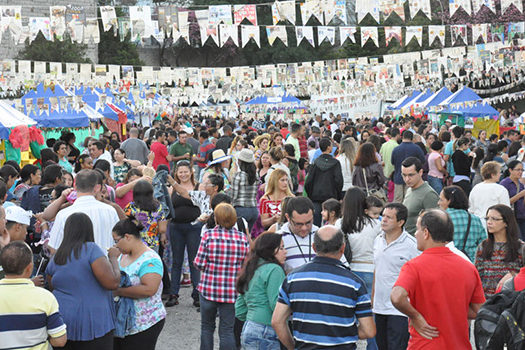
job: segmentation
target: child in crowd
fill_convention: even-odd
[[[322,203],[322,209],[321,214],[324,225],[337,225],[341,218],[341,203],[337,200],[332,198],[327,200]]]
[[[381,200],[378,197],[374,196],[368,196],[366,199],[366,207],[365,212],[369,217],[373,219],[377,219],[381,220],[380,218],[382,210],[383,210],[383,204]]]

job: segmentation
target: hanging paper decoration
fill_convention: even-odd
[[[459,8],[462,7],[465,12],[471,16],[472,12],[470,0],[449,0],[449,7],[450,17],[452,17]]]
[[[0,35],[7,31],[12,37],[14,42],[17,43],[19,42],[23,31],[21,11],[21,6],[0,6]],[[27,29],[28,34],[30,29]]]
[[[386,46],[388,47],[390,43],[391,40],[395,38],[399,43],[402,47],[403,44],[402,39],[402,28],[400,27],[385,27],[385,34]]]
[[[220,23],[227,24],[233,24],[232,18],[232,14],[231,5],[210,5],[208,9],[209,11],[209,24],[213,26],[219,25]]]
[[[451,25],[451,37],[453,45],[457,45],[455,44],[461,39],[465,45],[468,45],[467,36],[467,29],[466,25]]]
[[[117,33],[118,23],[116,14],[115,9],[113,6],[101,6],[100,8],[102,24],[103,24],[103,28],[105,32],[110,30],[113,26],[113,29],[116,36]],[[160,18],[160,13],[159,16]]]
[[[245,47],[249,40],[252,38],[260,49],[260,31],[258,26],[241,25],[241,33],[242,47]]]
[[[281,40],[286,47],[288,44],[287,38],[286,27],[281,25],[278,25],[274,26],[267,26],[266,29],[268,41],[272,47],[274,43],[277,38],[281,39]]]
[[[30,17],[28,25],[29,27],[29,39],[31,43],[34,40],[39,32],[41,32],[45,39],[51,41],[52,39],[50,28],[50,21],[49,17]]]
[[[495,14],[496,12],[494,0],[472,0],[472,6],[473,14],[475,14],[479,12],[483,6],[487,7],[489,9]]]
[[[332,45],[334,45],[335,39],[335,27],[322,26],[318,26],[318,42],[319,46],[326,38]]]
[[[173,41],[175,42],[180,38],[184,39],[188,44],[190,43],[189,32],[189,23],[188,18],[189,14],[188,10],[183,12],[178,12],[177,21],[177,30],[175,33],[175,27],[174,25],[173,34]],[[210,20],[209,16],[208,24],[211,26]],[[216,24],[213,25],[217,26]]]
[[[314,40],[313,27],[311,26],[296,26],[296,32],[297,46],[300,46],[299,45],[303,39],[307,39],[306,40],[313,48],[315,45]]]
[[[65,23],[65,18],[66,6],[50,6],[50,29],[52,38],[56,37],[58,40],[63,41],[63,36],[66,30]]]
[[[178,11],[177,7],[173,5],[167,6],[160,6],[156,9],[158,9],[158,25],[161,30],[165,33],[167,37],[171,37],[172,33],[173,25],[178,22]]]
[[[481,37],[484,43],[487,43],[488,33],[488,25],[486,24],[472,24],[473,42],[473,44],[477,44],[476,43],[480,37]]]
[[[386,20],[392,13],[396,13],[403,21],[405,20],[404,5],[405,0],[381,0],[380,3],[380,10],[383,15],[383,20]]]
[[[343,45],[344,43],[347,39],[353,43],[357,42],[355,40],[355,36],[354,36],[357,30],[356,27],[339,27],[340,37],[340,45]]]
[[[501,14],[504,14],[511,5],[512,5],[517,8],[520,12],[523,12],[523,7],[522,0],[501,0]]]
[[[346,7],[346,0],[335,0],[334,7],[334,17],[336,17],[340,19],[344,24],[348,24],[348,21]],[[326,22],[327,25],[330,22]]]
[[[131,29],[131,23],[129,19],[124,18],[120,17],[121,18],[118,18],[118,29],[120,41],[124,41],[127,35],[130,33]]]
[[[356,0],[356,5],[355,5],[357,17],[357,23],[361,22],[366,15],[369,14],[375,19],[378,24],[380,20],[379,9],[379,0]]]
[[[422,46],[422,26],[409,26],[407,27],[406,28],[406,44],[408,45],[409,41],[410,42],[414,37],[420,46]]]
[[[137,42],[141,42],[141,39],[145,39],[150,38],[150,36],[154,34],[152,21],[151,18],[151,7],[147,6],[130,6],[129,10],[131,26],[131,40]]]
[[[432,26],[428,26],[429,34],[429,44],[432,44],[436,38],[440,41],[441,45],[443,45],[444,47],[445,41],[445,28],[447,28],[443,25],[430,25]]]
[[[408,0],[410,13],[411,18],[414,18],[420,10],[428,19],[432,19],[431,14],[430,0]]]
[[[498,25],[492,24],[491,27],[492,40],[493,42],[497,41],[504,42],[504,37],[505,27],[502,25]]]
[[[86,15],[83,7],[81,6],[68,5],[66,8],[65,17],[66,27],[66,31],[69,35],[72,42],[80,43],[83,41],[84,27],[86,24]]]
[[[361,45],[364,46],[369,39],[378,47],[379,47],[378,42],[378,31],[377,27],[361,27]]]
[[[96,18],[87,18],[86,20],[86,24],[84,30],[84,34],[83,43],[86,44],[90,44],[91,42],[95,43],[99,43],[100,41],[100,33],[98,25],[98,19]]]
[[[195,15],[199,26],[201,41],[201,45],[204,45],[207,40],[210,36],[217,46],[221,46],[219,42],[218,31],[218,26],[210,26],[209,21],[209,10],[196,10]]]
[[[321,10],[320,0],[306,0],[305,2],[301,2],[300,5],[301,16],[303,25],[305,25],[312,16],[314,16],[318,21],[322,23],[323,22],[323,18]]]
[[[525,23],[523,22],[519,22],[515,23],[509,23],[508,27],[507,36],[508,41],[510,41],[514,38],[515,34],[520,34],[525,32]]]
[[[294,25],[296,21],[295,0],[290,0],[288,1],[277,1],[273,3],[272,8],[272,17],[274,25],[281,21],[288,21]]]
[[[257,26],[257,16],[256,5],[234,5],[234,24],[240,25],[245,18],[249,20],[253,25]]]
[[[234,24],[229,25],[223,24],[219,24],[220,42],[220,47],[223,47],[230,37],[231,38],[233,43],[237,46],[238,44],[238,26]]]

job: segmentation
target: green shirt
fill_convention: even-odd
[[[254,322],[270,326],[273,312],[276,304],[280,288],[285,278],[285,274],[283,268],[274,263],[264,263],[264,260],[260,259],[259,264],[263,264],[257,268],[249,284],[248,289],[245,293],[239,295],[235,304],[235,313],[237,318],[242,321],[248,320]]]
[[[383,170],[385,177],[389,178],[395,170],[394,166],[391,162],[392,153],[395,147],[399,145],[395,139],[392,139],[382,145],[380,150],[380,154],[383,162],[384,162],[384,166]]]
[[[408,218],[405,227],[406,231],[413,235],[416,230],[416,225],[419,214],[423,209],[437,208],[438,206],[437,201],[438,203],[439,196],[426,181],[416,189],[410,188],[407,191],[403,204],[407,207],[408,211]]]
[[[183,145],[178,142],[176,142],[170,147],[169,152],[169,154],[175,156],[175,157],[179,157],[187,153],[189,153],[190,157],[188,160],[190,160],[192,155],[192,147],[187,143]]]

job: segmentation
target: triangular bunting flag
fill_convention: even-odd
[[[395,38],[399,43],[402,47],[403,44],[402,39],[402,32],[401,27],[385,27],[385,34],[386,46],[388,47],[390,43],[391,40]]]
[[[294,25],[296,21],[295,0],[290,0],[288,1],[277,1],[273,3],[272,8],[272,17],[274,25],[281,21],[288,21]]]
[[[241,25],[241,31],[242,47],[245,47],[249,40],[252,38],[260,49],[260,33],[259,26],[255,26]]]
[[[495,14],[496,12],[494,0],[472,0],[472,6],[473,14],[477,14],[481,9],[484,5],[485,6],[489,9]]]
[[[473,43],[474,45],[478,41],[479,37],[482,37],[483,42],[487,44],[488,32],[488,25],[486,24],[472,24],[473,39]]]
[[[470,0],[449,0],[449,7],[450,17],[452,17],[459,8],[462,7],[465,12],[471,16],[472,12]]]
[[[501,0],[501,14],[504,14],[508,8],[512,5],[513,5],[521,12],[523,12],[523,7],[522,0]]]
[[[415,38],[419,45],[422,46],[422,26],[410,26],[406,27],[406,44],[408,45],[409,42],[414,38]]]
[[[241,23],[245,18],[249,20],[252,24],[256,26],[257,24],[257,16],[256,5],[234,5],[234,24],[240,25]]]
[[[286,47],[288,45],[286,27],[284,26],[278,25],[276,26],[267,26],[266,29],[268,41],[272,47],[274,43],[277,38],[281,39],[281,40]]]
[[[117,34],[118,23],[116,14],[115,9],[113,6],[101,6],[100,9],[103,26],[104,31],[109,31],[113,26],[115,35]]]
[[[357,23],[361,22],[365,16],[369,13],[375,19],[378,24],[380,20],[379,11],[379,0],[356,0],[356,5],[355,5],[357,16]]]
[[[408,0],[410,13],[411,18],[414,18],[420,10],[424,15],[426,15],[428,19],[431,19],[431,13],[430,0]]]
[[[494,42],[499,41],[503,43],[504,41],[504,37],[505,27],[502,25],[500,25],[492,24],[491,27],[492,41]]]
[[[319,46],[326,38],[333,45],[335,41],[335,27],[331,26],[330,27],[326,26],[319,26],[318,29],[318,42]]]
[[[383,20],[386,20],[394,11],[404,22],[405,18],[404,7],[404,2],[407,0],[382,0],[380,3],[380,10],[383,15]]]
[[[209,23],[209,10],[196,10],[195,15],[199,26],[201,39],[201,45],[205,45],[204,44],[210,36],[217,46],[219,46],[218,27],[215,25],[211,26]]]
[[[468,45],[467,36],[467,29],[466,25],[451,25],[451,34],[452,44],[454,45],[461,39],[465,45]]]
[[[220,24],[219,27],[220,43],[220,47],[223,47],[230,37],[231,38],[233,43],[237,46],[238,44],[238,26],[234,24],[229,25],[225,24]]]
[[[376,27],[361,27],[361,45],[364,46],[369,39],[373,41],[376,46],[379,47],[378,42],[378,28]]]
[[[430,25],[432,26],[428,26],[429,32],[429,44],[431,45],[437,37],[441,44],[442,45],[446,44],[445,43],[445,26],[443,25],[434,25],[436,26]]]
[[[315,47],[313,31],[313,27],[311,26],[295,26],[296,32],[297,45],[298,47],[303,39],[304,39],[313,47]]]
[[[305,25],[311,17],[312,16],[313,16],[320,22],[322,22],[323,17],[322,15],[320,1],[318,0],[306,0],[305,2],[301,2],[300,5],[301,16],[303,25]]]
[[[353,43],[355,43],[355,34],[357,30],[356,27],[339,27],[340,37],[340,45],[343,45],[344,43],[347,39],[351,41]]]

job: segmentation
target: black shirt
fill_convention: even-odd
[[[200,211],[199,207],[195,206],[191,200],[183,197],[174,191],[171,199],[173,204],[174,210],[174,216],[173,223],[190,223],[196,220],[200,215]]]

